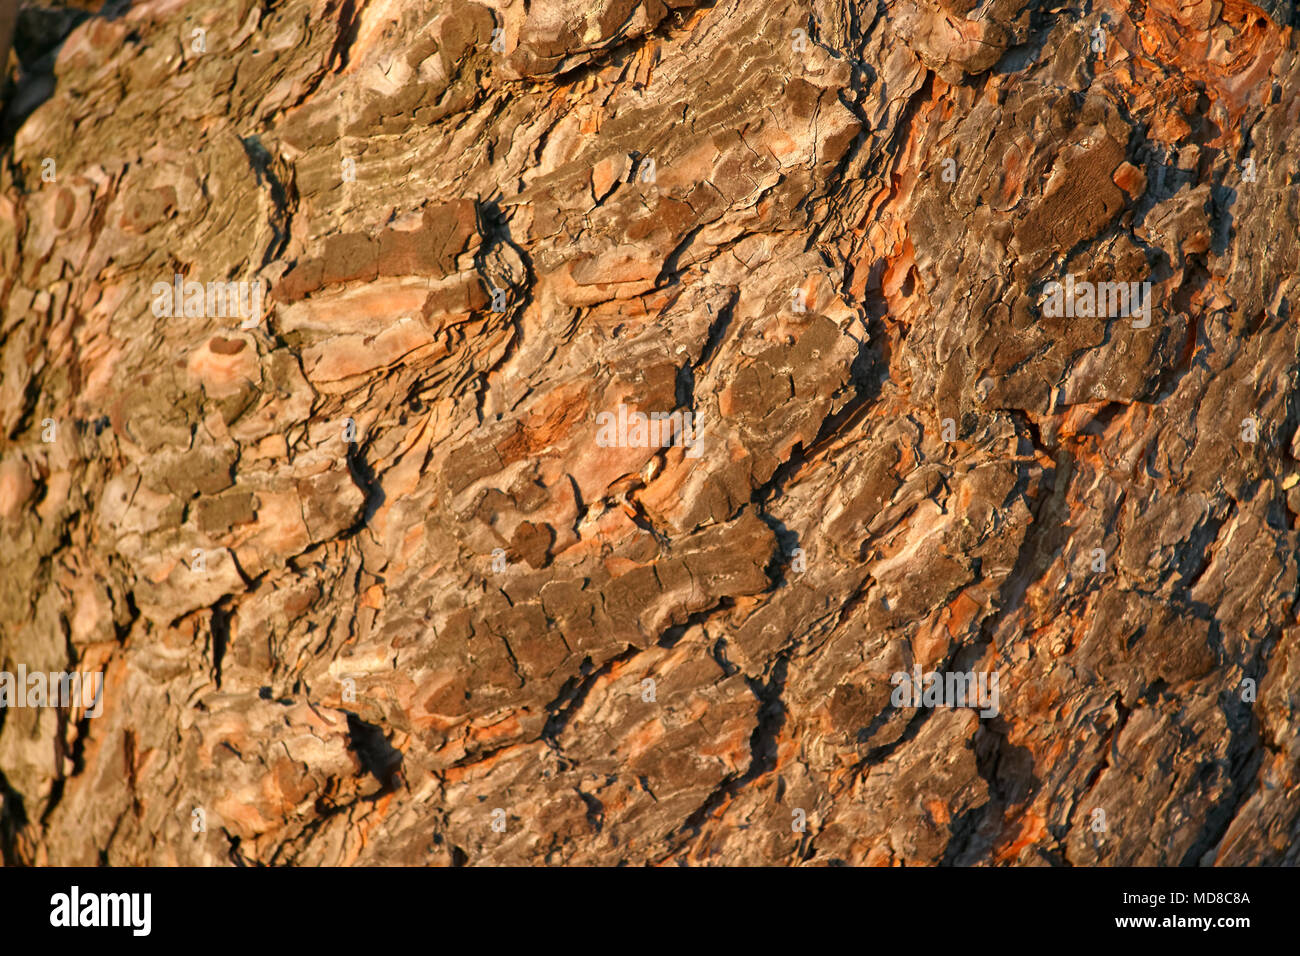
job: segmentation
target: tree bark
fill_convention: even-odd
[[[154,0],[67,16],[47,55],[28,39],[64,13],[50,5],[20,15],[0,205],[0,669],[103,674],[102,711],[15,696],[0,711],[0,846],[7,864],[1294,864],[1300,860],[1300,622],[1297,617],[1300,90],[1294,3],[1233,0],[1055,3],[1032,0],[482,0]]]

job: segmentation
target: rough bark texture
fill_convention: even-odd
[[[48,707],[0,708],[4,861],[58,864],[1293,864],[1300,860],[1300,631],[1297,616],[1300,66],[1290,1],[806,0],[156,0],[83,11],[30,8],[19,18],[0,198],[0,668],[105,673],[101,716]],[[1065,278],[1151,282],[1150,317],[1051,317],[1044,295]],[[999,674],[999,712],[895,704],[895,676],[915,670]],[[619,407],[694,414],[694,447],[607,447],[597,417]],[[177,272],[190,282],[263,282],[260,316],[155,314]]]

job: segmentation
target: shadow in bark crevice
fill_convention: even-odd
[[[402,753],[391,745],[382,729],[361,719],[351,712],[346,712],[349,738],[349,748],[356,756],[363,770],[376,778],[383,787],[382,793],[392,792],[399,783],[403,757]]]
[[[54,67],[63,44],[72,31],[94,17],[115,21],[131,8],[132,0],[105,0],[96,11],[52,3],[19,7],[19,0],[0,0],[0,83],[0,154],[10,152],[17,131],[28,117],[55,92]],[[18,74],[15,79],[8,71],[10,40],[18,62]],[[6,36],[7,15],[13,17],[12,36]]]

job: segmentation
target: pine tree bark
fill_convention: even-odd
[[[25,8],[18,21],[0,197],[0,669],[104,674],[102,707],[0,707],[0,848],[10,864],[1295,864],[1300,853],[1300,622],[1297,618],[1300,72],[1292,2],[990,0],[483,0],[150,0],[108,9]],[[970,696],[955,700],[952,675],[970,675]]]

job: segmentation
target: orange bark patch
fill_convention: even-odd
[[[1017,830],[1008,843],[994,850],[994,863],[1015,862],[1023,849],[1036,843],[1047,835],[1045,818],[1031,810],[1027,810],[1019,819]]]

